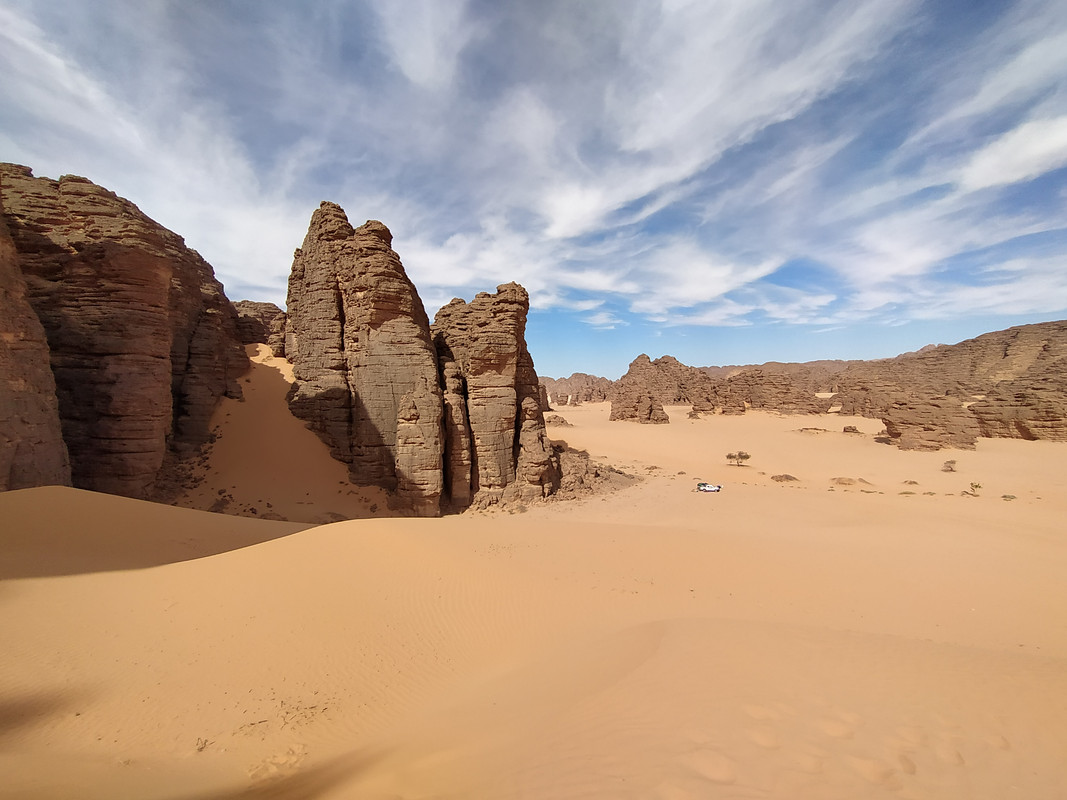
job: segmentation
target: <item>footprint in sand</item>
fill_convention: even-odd
[[[717,751],[709,749],[701,749],[679,759],[679,763],[701,777],[716,784],[725,785],[733,784],[737,779],[737,772],[735,762],[725,755]]]
[[[775,749],[780,747],[780,741],[776,733],[771,728],[755,728],[748,731],[748,738],[757,745],[766,749]]]
[[[916,764],[914,762],[909,756],[901,752],[897,757],[901,771],[909,775],[915,775],[917,770]]]
[[[903,787],[903,783],[894,768],[881,760],[856,757],[849,757],[848,762],[854,771],[870,783],[892,789],[898,789]]]
[[[852,738],[860,722],[860,718],[858,715],[845,712],[841,712],[832,717],[822,719],[818,724],[819,729],[828,736],[840,739]]]
[[[985,741],[990,746],[1003,751],[1011,750],[1011,744],[1003,735],[992,735],[987,737]]]
[[[788,716],[795,716],[795,711],[788,706],[779,703],[772,707],[757,705],[744,705],[743,709],[748,716],[753,719],[759,721],[780,721],[784,719]]]
[[[934,747],[934,751],[939,760],[946,764],[957,766],[964,766],[966,762],[963,756],[955,746],[951,743],[943,742]]]

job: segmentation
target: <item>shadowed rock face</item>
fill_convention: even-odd
[[[65,176],[58,181],[34,177],[27,167],[2,165],[3,213],[12,235],[30,303],[46,332],[65,442],[69,450],[73,482],[78,487],[137,497],[148,496],[168,456],[184,454],[207,440],[209,417],[221,395],[240,396],[237,378],[248,366],[236,332],[236,315],[209,265],[177,235],[156,224],[129,202],[81,177]]]
[[[275,357],[285,357],[285,337],[286,313],[272,303],[243,300],[234,303],[234,307],[238,314],[237,327],[238,334],[243,344],[263,343],[268,345]]]
[[[391,234],[383,224],[372,220],[354,230],[341,207],[324,201],[314,213],[303,246],[296,252],[289,282],[286,352],[293,363],[296,382],[289,398],[291,411],[309,424],[329,446],[334,457],[348,464],[354,482],[398,491],[419,513],[434,514],[441,505],[444,432],[441,426],[443,401],[438,382],[437,362],[425,310],[396,253],[391,248]]]
[[[0,201],[0,491],[47,485],[70,485],[70,468],[66,446],[63,442],[53,375],[49,365],[49,352],[44,330],[27,300],[25,283],[17,264],[17,254],[3,217],[3,207]]]
[[[286,354],[293,362],[296,381],[289,397],[291,410],[317,432],[338,459],[348,463],[353,482],[393,490],[404,507],[424,515],[513,499],[524,500],[548,496],[559,484],[558,461],[546,436],[537,377],[524,341],[528,296],[518,284],[501,285],[495,295],[481,294],[468,304],[456,299],[440,311],[431,330],[420,299],[391,244],[391,234],[381,222],[371,221],[354,230],[341,207],[324,201],[314,213],[305,242],[296,253],[289,284]]]
[[[525,502],[551,495],[559,487],[559,467],[545,430],[539,382],[524,338],[529,301],[526,291],[515,282],[499,286],[495,294],[480,293],[468,304],[456,298],[438,311],[432,328],[446,397],[447,473],[453,504],[462,504],[468,492],[473,502],[482,505],[513,497]]]

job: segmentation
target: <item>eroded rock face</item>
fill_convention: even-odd
[[[65,176],[57,181],[33,177],[28,167],[1,165],[4,212],[26,282],[28,298],[47,335],[61,421],[75,486],[134,497],[149,496],[167,459],[187,453],[207,440],[209,418],[221,395],[240,396],[237,379],[248,363],[236,333],[236,314],[208,264],[179,237],[148,218],[131,203],[81,177]]]
[[[937,450],[947,446],[963,449],[974,449],[980,430],[976,419],[957,398],[943,397],[916,399],[900,397],[893,401],[883,416],[887,434],[901,449],[928,450]]]
[[[286,352],[293,363],[296,382],[289,396],[290,408],[324,439],[336,458],[348,463],[353,482],[392,490],[403,508],[426,515],[511,500],[524,501],[549,496],[559,485],[558,461],[546,436],[538,380],[524,339],[529,296],[517,283],[500,286],[495,294],[480,293],[470,304],[455,299],[439,312],[431,329],[421,301],[392,246],[387,227],[374,220],[354,230],[340,206],[323,202],[313,216],[307,237],[295,256],[289,286]]]
[[[44,330],[27,299],[25,282],[19,269],[14,245],[3,217],[3,207],[0,201],[0,491],[47,485],[70,485],[71,478],[67,449],[62,437],[55,383],[49,363],[49,352]]]
[[[646,354],[641,354],[629,366],[627,373],[614,384],[609,420],[613,421],[628,420],[643,423],[664,424],[670,421],[653,389],[660,381],[658,370]]]
[[[614,382],[608,379],[584,373],[574,373],[568,378],[553,379],[549,378],[540,378],[541,382],[545,389],[550,404],[557,407],[587,403],[605,402],[609,400]]]
[[[268,345],[275,357],[285,357],[285,341],[286,313],[272,303],[243,300],[233,304],[238,315],[237,324],[238,334],[243,344],[263,343]]]
[[[453,504],[462,503],[465,493],[464,480],[469,460],[471,502],[482,506],[513,497],[525,501],[547,497],[559,487],[559,467],[546,433],[541,403],[539,382],[525,342],[525,327],[529,304],[527,293],[519,284],[511,283],[499,286],[495,294],[480,293],[468,304],[456,298],[438,311],[432,328],[449,408],[446,420],[449,444],[447,460]],[[462,448],[469,435],[470,457]]]
[[[289,281],[286,353],[294,365],[295,383],[289,397],[290,409],[322,437],[335,457],[347,464],[354,482],[400,492],[418,513],[433,514],[439,510],[442,485],[440,476],[443,470],[443,398],[438,382],[437,360],[425,310],[396,253],[391,248],[391,234],[383,224],[372,220],[354,230],[341,207],[324,201],[314,213],[302,247],[296,253]]]

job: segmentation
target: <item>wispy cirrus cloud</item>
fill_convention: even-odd
[[[1020,0],[1003,4],[922,4],[913,0],[697,2],[670,0],[519,4],[317,0],[299,5],[148,3],[0,0],[0,113],[0,158],[28,163],[40,174],[81,173],[130,198],[205,254],[234,295],[284,302],[285,278],[312,211],[322,198],[342,203],[355,225],[370,217],[383,219],[428,308],[515,279],[527,286],[534,305],[576,330],[642,331],[764,324],[833,327],[1004,312],[1020,316],[1067,311],[1067,291],[1054,266],[1067,252],[1062,220],[1067,186],[1067,8],[1054,0]]]

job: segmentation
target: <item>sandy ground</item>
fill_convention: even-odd
[[[904,453],[876,442],[877,421],[761,414],[693,420],[673,408],[670,426],[609,423],[605,404],[559,411],[573,424],[550,432],[646,479],[616,494],[530,508],[526,513],[480,513],[433,520],[368,518],[317,526],[226,516],[51,487],[0,494],[0,797],[210,800],[249,798],[966,798],[1053,800],[1067,796],[1067,445],[983,440],[975,452]],[[261,358],[247,400],[220,412],[221,443],[243,441],[242,424],[267,448],[247,458],[215,448],[204,500],[224,487],[235,506],[360,515],[374,498],[310,479],[335,469],[316,448],[268,450],[272,439],[299,435],[276,404],[279,371]],[[728,466],[723,454],[741,448],[753,455],[745,467]],[[719,495],[693,492],[697,479],[725,484]],[[940,471],[949,457],[958,461],[954,474]]]

